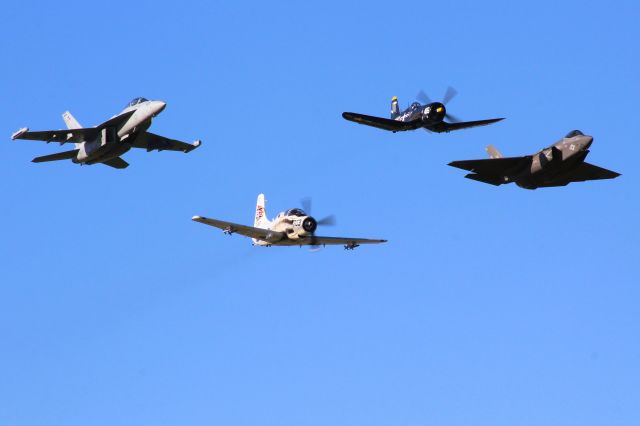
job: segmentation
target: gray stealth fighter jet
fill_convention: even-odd
[[[193,144],[189,144],[147,132],[152,123],[152,119],[165,109],[166,105],[163,101],[151,101],[144,98],[134,98],[125,108],[122,112],[101,124],[91,128],[83,128],[68,110],[62,115],[68,129],[30,132],[28,128],[23,128],[12,135],[12,139],[20,139],[50,142],[58,142],[62,145],[66,143],[74,143],[75,149],[68,151],[35,158],[31,161],[37,163],[70,159],[73,163],[90,165],[100,163],[119,169],[127,168],[129,164],[119,157],[132,148],[142,148],[148,151],[156,150],[160,151],[164,150],[181,151],[187,153],[201,145],[201,141],[197,140]]]
[[[454,161],[448,165],[473,172],[464,177],[493,185],[499,185],[514,182],[522,188],[531,189],[546,187],[565,186],[572,182],[577,182],[602,179],[612,179],[618,177],[620,174],[588,163],[584,161],[589,152],[589,148],[593,141],[593,136],[584,135],[580,130],[575,130],[567,134],[564,138],[553,145],[529,156],[504,158],[493,146],[489,145],[487,149],[491,159]]]

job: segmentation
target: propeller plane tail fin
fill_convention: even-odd
[[[265,205],[266,207],[266,202],[264,194],[259,194],[257,200],[255,216],[254,223],[254,227],[258,228],[267,229],[270,223],[266,216],[266,212]]]
[[[400,114],[398,103],[398,100],[396,96],[392,97],[391,106],[390,118],[392,119],[396,119]]]

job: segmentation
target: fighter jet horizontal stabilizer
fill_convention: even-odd
[[[37,157],[32,160],[32,162],[36,163],[54,161],[76,158],[79,150],[75,149],[73,150],[67,151],[49,155]]]

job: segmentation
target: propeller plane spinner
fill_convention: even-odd
[[[584,135],[580,130],[575,130],[553,145],[540,151],[533,155],[518,157],[504,157],[490,144],[486,149],[491,159],[454,161],[448,165],[472,172],[464,177],[474,180],[498,186],[499,185],[514,182],[519,186],[526,189],[534,189],[542,187],[550,187],[565,186],[573,182],[604,179],[612,179],[617,177],[621,174],[591,164],[584,161],[588,154],[593,140],[592,136]]]
[[[162,112],[166,106],[165,102],[148,100],[144,98],[135,98],[127,105],[123,111],[98,126],[89,128],[83,128],[68,110],[62,116],[68,128],[63,130],[39,131],[32,132],[27,128],[21,129],[12,135],[13,140],[19,139],[52,142],[58,142],[62,145],[66,143],[74,143],[75,149],[59,153],[35,158],[31,161],[37,163],[70,159],[73,163],[89,165],[99,163],[115,168],[122,169],[130,165],[120,157],[132,148],[142,148],[148,151],[161,150],[181,151],[187,153],[201,145],[200,139],[190,144],[147,132],[152,123],[152,119]]]
[[[342,115],[344,119],[360,124],[366,125],[394,132],[414,130],[421,128],[438,133],[448,132],[468,128],[488,125],[503,120],[503,118],[499,118],[465,122],[459,120],[454,116],[447,112],[446,105],[458,92],[449,86],[442,102],[433,102],[423,91],[419,92],[417,98],[420,102],[412,102],[404,112],[399,110],[397,97],[392,97],[390,119],[345,111]],[[444,121],[446,117],[450,122]]]
[[[264,194],[260,194],[257,199],[254,227],[194,215],[191,220],[222,229],[225,234],[230,235],[235,233],[252,238],[253,246],[309,246],[344,245],[345,250],[352,250],[362,244],[374,244],[383,243],[388,240],[315,236],[315,231],[319,225],[333,225],[335,221],[332,215],[318,221],[302,209],[296,208],[290,209],[277,215],[273,220],[268,220],[266,215]],[[310,202],[306,202],[305,210],[310,211]]]

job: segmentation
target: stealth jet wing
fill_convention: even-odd
[[[589,163],[584,162],[571,170],[548,182],[541,184],[540,187],[546,187],[565,186],[573,182],[582,182],[591,180],[612,179],[621,175],[619,173],[593,165]]]

